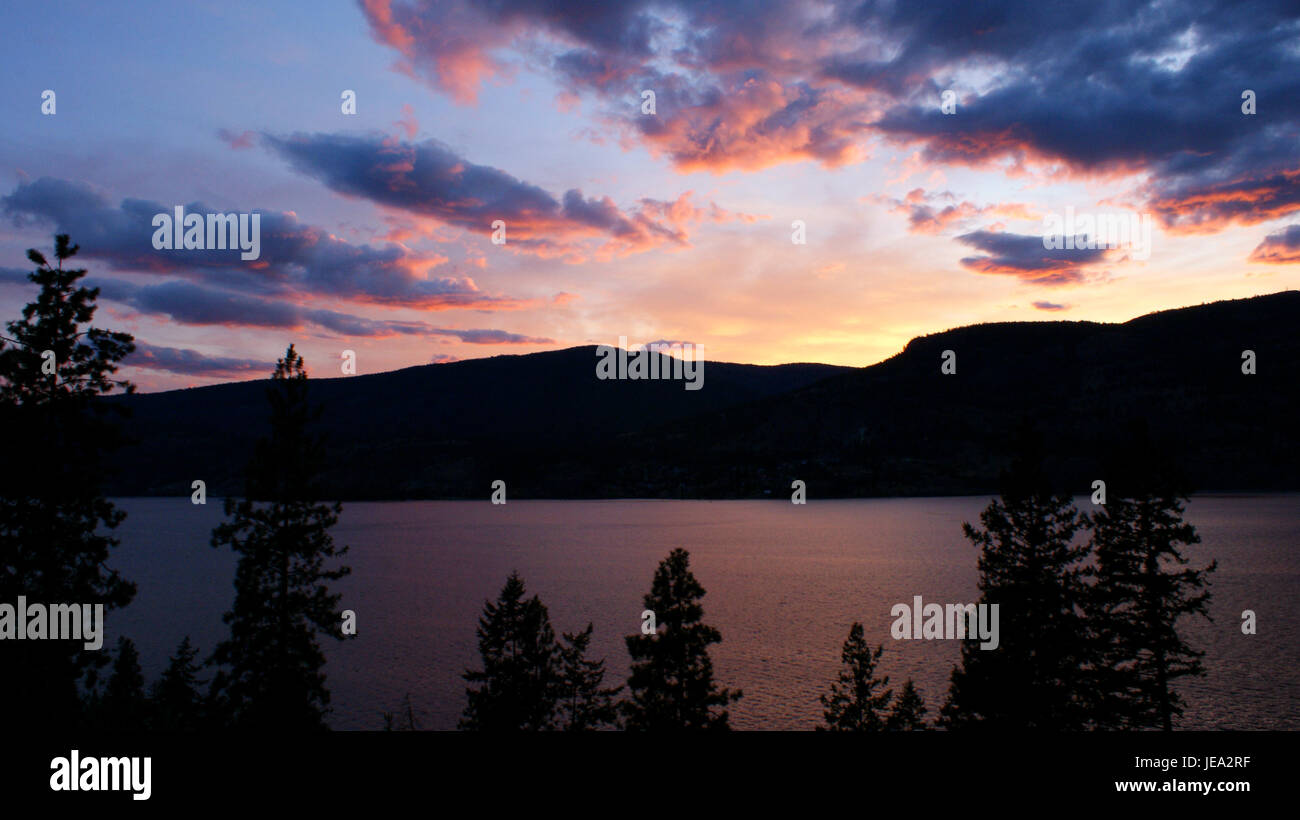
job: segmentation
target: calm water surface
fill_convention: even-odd
[[[870,641],[885,644],[882,668],[897,683],[912,676],[934,715],[959,652],[956,641],[894,641],[889,636],[890,607],[920,594],[929,603],[976,601],[976,549],[960,535],[962,521],[976,522],[987,497],[816,501],[798,507],[786,501],[563,501],[350,503],[334,531],[337,543],[350,545],[351,576],[338,584],[346,607],[358,613],[358,638],[325,646],[336,729],[376,729],[409,692],[426,728],[452,729],[464,704],[463,670],[477,662],[475,625],[485,599],[495,599],[508,573],[514,568],[548,607],[557,633],[595,625],[591,654],[605,658],[610,678],[622,683],[629,667],[623,637],[638,631],[644,596],[657,563],[677,546],[690,550],[693,570],[706,589],[705,619],[722,631],[723,642],[713,648],[716,675],[723,685],[744,690],[744,698],[732,708],[732,725],[745,729],[811,729],[821,717],[818,699],[837,675],[840,648],[852,620],[863,621]],[[1300,720],[1300,495],[1198,496],[1187,510],[1203,541],[1187,550],[1197,566],[1217,557],[1211,623],[1187,622],[1186,635],[1206,653],[1207,678],[1181,684],[1188,706],[1181,729],[1298,729]],[[233,555],[209,546],[209,532],[221,519],[220,499],[198,507],[185,499],[119,499],[128,516],[113,564],[140,587],[131,607],[108,615],[108,640],[124,633],[138,643],[147,679],[155,678],[182,637],[189,634],[205,655],[224,634],[221,615],[233,603]],[[1241,634],[1241,611],[1257,613],[1258,635]]]

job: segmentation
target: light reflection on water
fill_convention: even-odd
[[[719,682],[746,693],[732,708],[732,726],[745,729],[811,729],[821,717],[818,699],[837,675],[840,646],[852,621],[863,621],[870,641],[885,644],[882,668],[898,684],[912,676],[935,714],[958,654],[956,641],[892,641],[890,607],[920,594],[929,603],[976,601],[976,549],[960,535],[961,521],[976,522],[987,497],[824,501],[622,501],[401,502],[345,504],[335,541],[349,545],[352,575],[339,583],[346,607],[358,613],[358,639],[325,645],[336,729],[380,729],[380,711],[396,709],[408,691],[427,728],[453,729],[465,701],[461,673],[477,660],[474,629],[484,600],[494,598],[514,568],[548,607],[557,633],[595,624],[591,655],[606,658],[610,679],[624,680],[628,661],[622,637],[639,630],[642,602],[657,563],[677,546],[690,550],[693,570],[707,590],[705,619],[721,630],[724,640],[712,650]],[[1180,729],[1300,729],[1300,633],[1293,607],[1300,599],[1300,495],[1198,496],[1187,510],[1203,541],[1187,550],[1196,566],[1218,558],[1211,610],[1215,623],[1189,622],[1185,634],[1206,653],[1207,679],[1181,684],[1188,706]],[[186,499],[119,499],[129,516],[119,532],[124,542],[111,563],[140,586],[131,607],[108,615],[108,645],[125,633],[139,646],[147,679],[154,679],[186,633],[207,653],[225,632],[220,617],[233,600],[233,555],[207,545],[211,529],[222,517],[218,498],[198,507]],[[1258,614],[1258,635],[1243,636],[1239,619],[1246,608]]]

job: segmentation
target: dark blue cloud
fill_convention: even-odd
[[[248,293],[283,295],[330,296],[358,302],[427,309],[473,308],[481,309],[518,307],[517,301],[482,293],[469,277],[423,277],[420,269],[436,261],[391,243],[378,246],[350,244],[317,227],[301,223],[293,213],[260,211],[260,259],[243,262],[239,250],[158,250],[152,246],[154,215],[161,213],[172,214],[174,206],[128,197],[115,207],[104,194],[83,183],[44,176],[32,182],[21,182],[13,193],[2,198],[4,210],[19,225],[38,223],[53,225],[57,233],[69,233],[82,248],[82,256],[103,260],[116,270],[180,275]],[[185,213],[205,214],[219,212],[197,202],[184,205]]]
[[[184,281],[172,281],[143,285],[117,278],[94,276],[85,280],[88,286],[100,288],[100,299],[121,304],[145,314],[165,317],[185,325],[290,329],[313,327],[344,337],[385,338],[400,336],[451,339],[478,345],[554,344],[554,339],[519,334],[497,329],[466,329],[439,327],[426,322],[374,319],[327,309],[310,309],[288,302],[237,293]],[[35,287],[28,279],[28,271],[12,268],[0,268],[0,285]]]
[[[600,236],[613,241],[614,250],[637,251],[667,242],[682,244],[687,240],[680,226],[655,219],[641,211],[624,212],[608,198],[586,198],[578,189],[570,189],[558,200],[540,187],[520,180],[499,169],[469,162],[435,139],[411,144],[381,135],[297,134],[287,137],[264,135],[262,142],[289,162],[290,166],[342,194],[364,198],[381,205],[435,218],[443,222],[485,235],[492,234],[497,219],[506,223],[506,244],[542,251],[580,248],[584,239]]]
[[[1250,261],[1280,264],[1293,264],[1300,263],[1300,224],[1293,224],[1269,235],[1255,248],[1250,257]]]
[[[1294,0],[1100,0],[1084,4],[1030,0],[831,0],[667,0],[610,4],[458,0],[371,0],[362,6],[375,38],[402,53],[404,67],[463,100],[489,78],[506,74],[503,53],[513,48],[532,65],[547,66],[569,91],[594,95],[605,103],[607,119],[671,159],[680,170],[750,168],[810,158],[831,166],[859,160],[873,134],[920,147],[933,162],[997,166],[1039,162],[1081,174],[1147,175],[1140,195],[1170,231],[1215,231],[1231,223],[1254,224],[1300,210],[1300,160],[1295,147],[1300,124],[1300,8]],[[642,88],[657,92],[658,114],[644,117],[635,103]],[[948,89],[961,98],[956,115],[941,114],[938,99]],[[1249,88],[1256,96],[1256,114],[1242,113],[1242,93]]]
[[[1081,283],[1089,278],[1089,267],[1105,261],[1108,250],[1100,248],[1046,249],[1042,237],[981,230],[957,236],[956,240],[982,251],[985,255],[962,258],[961,265],[981,273],[1009,275],[1027,282],[1046,285],[1060,285]]]
[[[1147,172],[1152,177],[1142,193],[1166,227],[1176,230],[1216,230],[1232,222],[1257,223],[1300,208],[1300,160],[1294,146],[1300,119],[1300,18],[1295,5],[1262,3],[1225,7],[1210,3],[1184,2],[1144,6],[1029,4],[1010,14],[1007,4],[965,4],[966,10],[925,3],[926,17],[912,35],[926,43],[905,48],[894,62],[931,80],[929,89],[889,108],[875,126],[892,137],[923,142],[927,159],[939,162],[979,164],[1007,158],[1057,161],[1078,172]],[[984,62],[993,73],[996,88],[980,95],[966,89],[955,115],[942,114],[936,97],[940,88],[959,87],[951,69]],[[949,20],[968,20],[981,37],[954,32],[945,38],[930,16],[950,12]],[[1242,94],[1248,88],[1256,94],[1256,115],[1244,114]]]
[[[196,376],[238,378],[260,373],[268,375],[274,370],[274,363],[249,359],[210,356],[191,349],[174,348],[152,345],[136,339],[134,352],[123,361],[124,365],[137,368]]]
[[[309,309],[287,302],[248,296],[180,281],[142,285],[115,279],[95,279],[88,283],[100,288],[101,298],[121,303],[146,314],[164,316],[183,325],[299,329],[311,326],[345,337],[384,338],[399,336],[415,336],[433,338],[455,338],[470,344],[551,344],[555,340],[518,334],[493,329],[461,329],[437,327],[426,322],[374,319],[326,309]]]
[[[278,328],[293,328],[303,325],[303,311],[292,303],[259,298],[206,287],[183,281],[172,281],[144,286],[120,280],[95,278],[90,283],[100,288],[101,297],[127,305],[143,313],[166,316],[183,324]]]

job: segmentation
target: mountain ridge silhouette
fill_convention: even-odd
[[[1087,493],[1135,425],[1146,425],[1196,491],[1300,491],[1300,438],[1293,431],[1300,372],[1300,291],[1287,292],[1154,312],[1119,324],[1078,321],[1001,322],[965,326],[914,338],[895,356],[861,369],[809,363],[765,366],[707,361],[703,389],[689,392],[682,381],[597,380],[595,346],[412,367],[383,373],[311,380],[312,400],[321,403],[329,457],[322,488],[327,496],[345,499],[488,498],[493,480],[506,480],[510,498],[695,498],[788,497],[792,480],[806,481],[809,498],[983,493],[995,491],[1012,428],[1028,419],[1048,440],[1046,470],[1061,490]],[[242,492],[242,466],[266,423],[264,380],[104,399],[132,408],[126,432],[137,441],[122,452],[107,488],[112,495],[189,495],[191,481],[202,478],[213,496]],[[1243,350],[1256,353],[1257,373],[1242,373]],[[945,350],[955,353],[956,373],[940,372]]]

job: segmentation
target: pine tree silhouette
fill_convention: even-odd
[[[574,634],[563,633],[563,643],[559,650],[560,667],[559,688],[557,700],[558,728],[567,731],[587,731],[617,726],[618,718],[615,698],[623,687],[604,688],[604,661],[587,660],[586,655],[594,627],[589,623],[585,630]]]
[[[980,604],[999,605],[1000,643],[996,650],[981,650],[978,639],[967,639],[961,644],[961,666],[953,670],[947,702],[940,711],[941,725],[957,729],[985,723],[1000,729],[1080,729],[1087,723],[1086,672],[1090,663],[1083,611],[1086,589],[1083,564],[1089,549],[1072,541],[1084,522],[1068,495],[1052,495],[1041,469],[1042,442],[1034,432],[1022,427],[1018,435],[1012,468],[1003,474],[1001,498],[993,500],[981,515],[982,530],[963,523],[963,532],[981,551],[978,559]]]
[[[657,628],[655,633],[628,636],[625,640],[633,662],[628,684],[631,697],[622,703],[626,728],[638,730],[672,730],[729,729],[729,716],[725,706],[741,698],[742,692],[718,687],[713,678],[713,667],[707,647],[722,640],[719,630],[700,622],[704,613],[700,601],[706,592],[690,571],[688,551],[678,548],[660,563],[654,575],[651,591],[643,598],[645,609],[655,612]]]
[[[883,731],[886,727],[887,711],[893,698],[892,690],[888,689],[889,676],[876,677],[876,666],[884,647],[878,647],[873,651],[864,638],[864,629],[861,623],[853,622],[841,653],[842,668],[837,681],[828,693],[820,697],[824,710],[824,725],[818,729],[834,731]]]
[[[475,731],[540,731],[552,728],[559,682],[559,652],[547,610],[536,596],[525,600],[525,586],[517,572],[512,572],[495,603],[485,602],[477,631],[482,670],[466,670],[463,677],[470,685],[466,690],[468,702],[458,728]]]
[[[247,499],[226,498],[224,509],[228,520],[213,529],[212,547],[228,545],[238,554],[234,607],[223,616],[231,635],[217,646],[210,661],[219,667],[213,681],[213,704],[234,727],[261,730],[307,730],[324,728],[330,700],[323,670],[325,659],[317,638],[322,635],[342,640],[340,594],[330,592],[328,584],[351,573],[347,566],[330,567],[332,560],[346,555],[347,547],[336,547],[329,530],[337,523],[342,504],[318,502],[317,478],[321,463],[321,439],[307,431],[321,410],[307,403],[307,373],[302,359],[291,344],[274,372],[268,396],[272,411],[270,436],[258,442],[249,470]]]
[[[140,665],[138,652],[130,639],[122,637],[118,640],[111,673],[106,685],[104,694],[98,705],[100,716],[99,724],[101,728],[113,731],[139,731],[147,728],[146,723],[149,712],[149,702],[145,693],[143,676]]]
[[[99,290],[79,285],[87,270],[63,268],[79,249],[62,233],[55,238],[55,266],[34,248],[26,255],[37,267],[27,278],[40,289],[36,299],[24,307],[20,319],[7,322],[7,335],[0,337],[0,429],[4,429],[6,469],[0,470],[0,600],[15,602],[19,595],[41,604],[103,604],[105,613],[128,605],[136,588],[106,565],[119,541],[109,534],[126,516],[101,494],[100,482],[108,455],[122,443],[110,409],[94,398],[118,388],[132,393],[132,384],[112,378],[120,362],[134,349],[132,336],[91,326]],[[0,670],[22,670],[20,674],[0,674],[0,703],[7,705],[6,728],[51,730],[73,726],[84,718],[77,685],[82,680],[93,687],[97,671],[107,662],[106,653],[85,649],[81,641],[0,641]]]
[[[170,659],[167,667],[152,688],[151,697],[153,709],[153,728],[158,731],[169,732],[193,732],[203,727],[204,717],[204,697],[200,688],[206,683],[198,677],[202,667],[198,659],[198,650],[191,644],[190,637],[186,636]]]
[[[886,729],[890,731],[922,731],[928,729],[925,718],[927,711],[923,698],[910,678],[904,684],[897,697],[886,721]]]
[[[384,724],[383,731],[421,731],[420,717],[426,714],[421,710],[417,710],[413,705],[409,691],[404,696],[398,712],[382,711],[381,716]],[[401,718],[401,726],[397,725],[397,720]]]
[[[1112,470],[1109,501],[1089,517],[1093,532],[1091,545],[1096,557],[1095,578],[1090,597],[1089,615],[1098,655],[1093,691],[1096,726],[1110,729],[1173,728],[1173,719],[1182,712],[1181,698],[1171,687],[1178,678],[1204,675],[1200,651],[1193,650],[1177,632],[1177,621],[1187,614],[1208,617],[1209,575],[1216,569],[1217,561],[1201,569],[1191,569],[1181,547],[1201,541],[1194,527],[1183,520],[1185,496],[1179,489],[1179,480],[1168,470],[1174,459],[1154,444],[1143,426],[1131,433],[1118,464]]]

